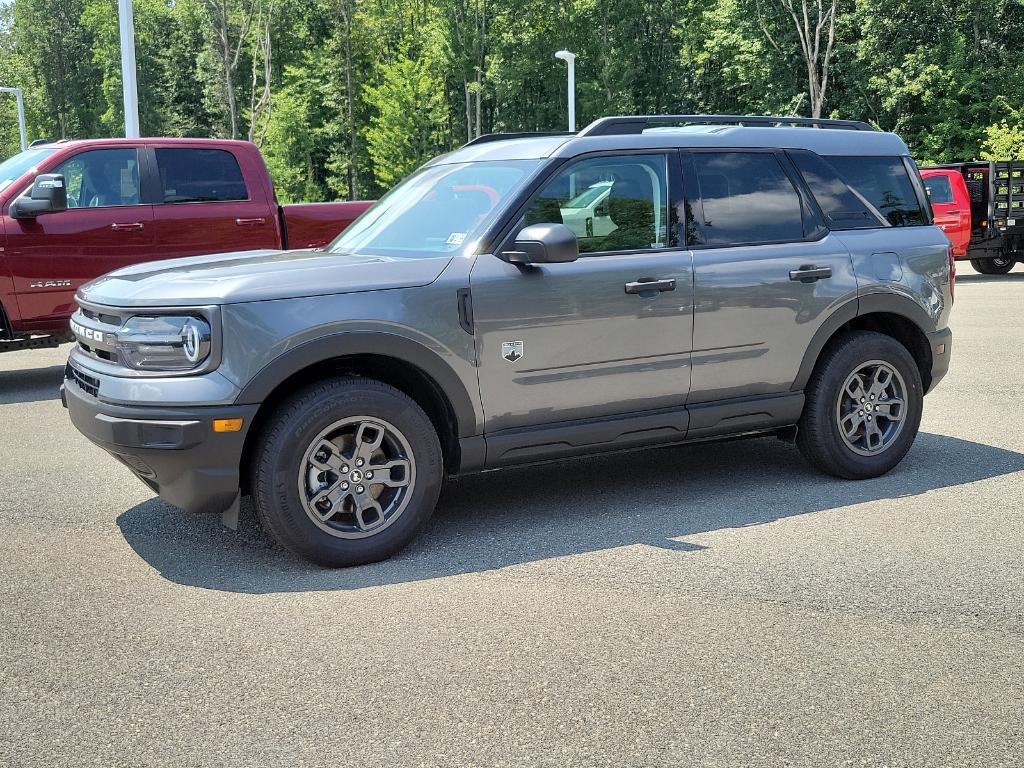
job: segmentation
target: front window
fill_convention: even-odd
[[[518,160],[514,161],[489,161],[436,165],[422,169],[387,194],[336,238],[327,248],[331,253],[356,253],[398,258],[423,258],[452,254],[473,247],[489,226],[540,164],[540,160]]]
[[[950,181],[948,177],[943,175],[937,176],[928,176],[923,179],[925,186],[928,190],[931,203],[936,204],[944,204],[953,203],[953,194]]]
[[[136,148],[117,148],[85,151],[67,160],[52,172],[64,175],[69,208],[97,208],[136,205],[140,204],[140,190],[138,152]]]
[[[30,149],[13,156],[0,164],[0,193],[56,151],[50,148]]]

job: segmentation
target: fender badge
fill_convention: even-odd
[[[524,341],[507,341],[502,343],[501,356],[506,360],[510,362],[516,362],[524,356]]]

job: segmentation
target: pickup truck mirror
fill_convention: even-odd
[[[578,239],[573,231],[563,224],[557,223],[542,223],[528,226],[522,229],[516,237],[513,250],[502,253],[502,258],[511,263],[524,264],[563,263],[575,261],[579,255]]]
[[[43,214],[60,212],[67,209],[67,191],[63,174],[40,174],[35,179],[28,198],[19,198],[12,203],[10,209],[11,217],[17,219],[30,219]]]

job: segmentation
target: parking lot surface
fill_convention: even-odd
[[[159,501],[124,468],[73,430],[57,396],[66,349],[0,355],[0,766],[209,766],[699,766],[1021,766],[1024,744],[1024,266],[1003,277],[982,276],[959,264],[951,373],[926,401],[921,434],[907,459],[886,478],[843,482],[811,471],[793,447],[771,438],[706,446],[668,448],[485,474],[449,484],[427,533],[391,562],[332,572],[309,566],[273,546],[244,506],[239,532],[223,529],[217,517],[188,515]]]

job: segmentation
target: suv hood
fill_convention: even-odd
[[[424,286],[434,282],[451,260],[449,255],[416,259],[403,259],[354,254],[333,253],[309,250],[291,251],[264,250],[191,257],[145,263],[115,270],[81,287],[77,296],[88,302],[116,307],[216,305],[386,289]]]

